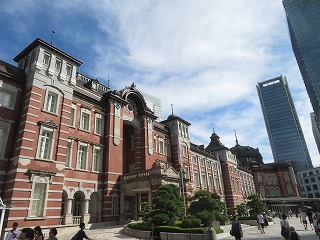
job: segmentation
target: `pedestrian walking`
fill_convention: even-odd
[[[264,211],[263,216],[263,218],[265,226],[266,227],[270,226],[269,225],[268,221],[268,217],[266,213]]]
[[[265,228],[264,218],[263,220],[263,215],[262,214],[258,214],[257,219],[258,224],[260,227],[261,234],[265,233],[264,226]]]
[[[238,220],[238,218],[239,217],[235,216],[233,221],[231,225],[230,235],[234,236],[235,238],[235,240],[241,240],[242,236],[243,238],[243,233],[242,229],[241,224]]]
[[[6,237],[5,240],[15,240],[19,238],[20,232],[21,231],[17,230],[18,224],[17,222],[14,222],[12,226],[12,229],[8,232]]]
[[[72,239],[73,240],[82,240],[84,239],[93,240],[87,236],[84,230],[85,228],[85,223],[81,222],[79,225],[80,229],[77,233]]]
[[[46,240],[58,240],[56,237],[57,233],[57,229],[55,228],[51,228],[49,232],[49,238]]]
[[[314,227],[315,233],[319,236],[319,240],[320,240],[320,213],[316,213],[315,216]]]
[[[34,238],[34,230],[31,228],[23,228],[21,231],[18,239],[21,240],[19,239],[24,240],[33,240]]]
[[[300,240],[300,237],[295,230],[296,229],[292,226],[289,227],[290,233],[290,240]]]
[[[281,230],[281,234],[284,238],[286,240],[290,240],[290,236],[289,223],[287,220],[287,215],[285,214],[282,215],[282,220],[280,222]]]
[[[42,232],[42,230],[40,226],[36,226],[34,229],[34,240],[44,240],[44,236]]]
[[[304,209],[302,209],[300,213],[302,224],[304,225],[305,229],[306,231],[307,229],[307,221],[306,217],[307,219],[306,210]]]
[[[313,214],[311,210],[309,209],[307,209],[306,214],[308,218],[309,222],[310,225],[312,230],[313,230],[313,225],[314,223],[313,218]]]

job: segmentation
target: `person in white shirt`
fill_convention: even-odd
[[[14,222],[12,228],[13,229],[9,231],[5,239],[6,240],[17,240],[19,238],[20,232],[21,231],[17,230],[18,224],[17,222]]]
[[[307,215],[305,209],[303,209],[300,213],[301,219],[303,224],[305,228],[306,231],[307,229]]]
[[[262,214],[258,214],[257,219],[259,227],[260,225],[260,230],[262,234],[265,233],[264,229],[265,225],[264,221],[263,216]]]

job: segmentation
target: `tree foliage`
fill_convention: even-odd
[[[168,184],[166,185],[162,185],[159,189],[157,194],[154,199],[154,203],[155,205],[153,210],[147,215],[148,220],[157,225],[166,225],[164,224],[171,225],[177,219],[182,217],[183,213],[183,202],[181,197],[180,192],[178,187],[172,184]]]
[[[247,207],[249,208],[249,212],[250,216],[255,217],[260,213],[266,211],[267,209],[267,208],[266,204],[261,201],[261,200],[257,195],[253,194],[253,195],[248,196],[248,200],[249,200],[247,203]]]
[[[201,191],[196,192],[190,205],[188,209],[188,213],[192,216],[194,216],[200,219],[202,224],[205,226],[211,226],[212,222],[216,220],[221,221],[225,221],[226,217],[224,215],[226,210],[225,208],[225,204],[219,200],[222,198],[217,194],[215,193],[210,193],[209,191],[205,190],[199,190]]]
[[[248,210],[247,205],[245,203],[241,203],[236,206],[237,213],[240,217],[247,216]]]

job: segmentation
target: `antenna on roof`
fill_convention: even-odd
[[[172,116],[174,112],[173,109],[173,104],[171,104]]]
[[[109,89],[110,80],[109,79],[109,72],[108,74],[108,85],[107,85]]]
[[[52,46],[53,44],[53,43],[55,31],[52,31],[51,44]]]
[[[236,144],[238,144],[238,138],[237,140],[236,130],[234,130],[235,134]]]

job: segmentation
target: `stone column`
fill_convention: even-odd
[[[89,223],[90,219],[90,214],[88,213],[89,209],[89,200],[91,199],[85,199],[84,201],[84,205],[82,217],[82,222],[87,223]]]
[[[64,213],[62,224],[66,225],[74,223],[73,222],[73,216],[71,212],[72,208],[72,203],[73,199],[67,199],[65,205],[66,203],[65,210],[65,215]]]
[[[125,222],[124,207],[124,193],[122,190],[120,193],[120,213],[119,220],[119,224],[124,224]]]

